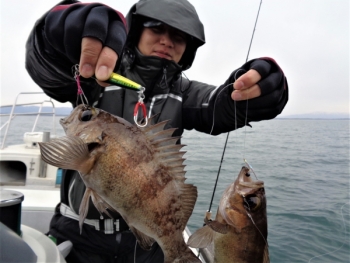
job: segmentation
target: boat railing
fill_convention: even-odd
[[[22,92],[17,95],[15,100],[13,104],[11,105],[3,105],[0,107],[12,107],[10,113],[4,113],[0,114],[0,116],[9,116],[7,121],[0,127],[0,131],[1,131],[5,128],[6,128],[0,149],[4,149],[6,141],[8,132],[12,121],[16,116],[26,116],[24,115],[36,116],[36,118],[32,128],[31,132],[34,132],[35,130],[40,116],[45,115],[52,115],[53,119],[53,123],[52,128],[54,136],[56,134],[56,130],[55,119],[56,113],[55,106],[51,98],[48,100],[44,100],[37,102],[22,103],[18,103],[18,100],[20,96],[25,95],[41,95],[39,94],[45,95],[45,93],[43,92]],[[30,112],[20,113],[16,112],[16,107],[19,106],[29,106],[31,105],[39,105],[39,108],[37,112]],[[52,108],[52,112],[43,112],[43,106],[46,102],[47,103],[51,104]]]

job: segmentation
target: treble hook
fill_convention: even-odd
[[[148,120],[146,107],[143,101],[145,97],[144,94],[145,88],[141,87],[139,92],[138,90],[138,101],[135,106],[134,111],[134,120],[135,124],[139,127],[146,127],[148,123]],[[142,110],[144,120],[144,124],[139,123],[137,119],[138,119],[138,115],[139,109],[140,105]]]
[[[80,78],[79,65],[77,64],[73,66],[74,73],[74,79],[76,80],[77,86],[77,97],[76,104],[78,105],[79,96],[83,105],[89,105],[88,101],[84,93],[82,88],[81,87],[80,82]]]

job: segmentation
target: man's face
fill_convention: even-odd
[[[138,49],[143,55],[150,56],[156,56],[170,60],[174,60],[177,64],[180,60],[186,48],[186,34],[165,24],[161,24],[153,27],[145,27],[142,32],[138,45]]]

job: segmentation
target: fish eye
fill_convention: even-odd
[[[261,206],[261,202],[260,198],[255,195],[249,195],[245,197],[244,198],[244,206],[247,210],[251,211],[255,211],[256,210]]]
[[[80,118],[82,120],[80,121],[86,122],[91,120],[93,115],[91,110],[87,109],[89,110],[85,110],[82,114]]]

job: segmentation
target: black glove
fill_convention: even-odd
[[[46,39],[52,48],[60,53],[70,60],[73,63],[79,63],[81,47],[81,42],[83,37],[93,37],[99,39],[103,44],[103,46],[107,46],[112,49],[120,56],[124,44],[126,39],[126,24],[123,16],[120,16],[118,12],[107,6],[98,3],[88,4],[75,3],[70,5],[59,5],[54,8],[46,15],[44,31]]]
[[[60,3],[54,7],[40,18],[36,23],[28,38],[26,45],[26,69],[31,77],[44,91],[49,96],[61,102],[65,102],[69,101],[75,105],[77,94],[77,85],[73,77],[72,66],[79,63],[81,51],[81,43],[83,37],[94,37],[100,40],[104,45],[111,48],[120,56],[127,35],[125,21],[124,17],[111,8],[102,4],[83,4],[76,1],[69,1],[67,0]],[[98,98],[100,92],[99,87],[93,79],[82,80],[84,92],[90,102],[94,98]],[[84,87],[93,86],[94,88],[84,89]]]
[[[261,94],[259,97],[248,100],[248,114],[246,114],[247,105],[247,101],[236,101],[237,115],[240,121],[240,122],[244,121],[247,115],[247,122],[272,119],[282,112],[288,100],[288,84],[283,72],[274,60],[270,58],[259,58],[261,59],[252,60],[244,64],[243,66],[232,73],[229,79],[225,84],[232,83],[242,75],[251,69],[256,70],[261,76],[261,80],[257,83],[261,90]]]

